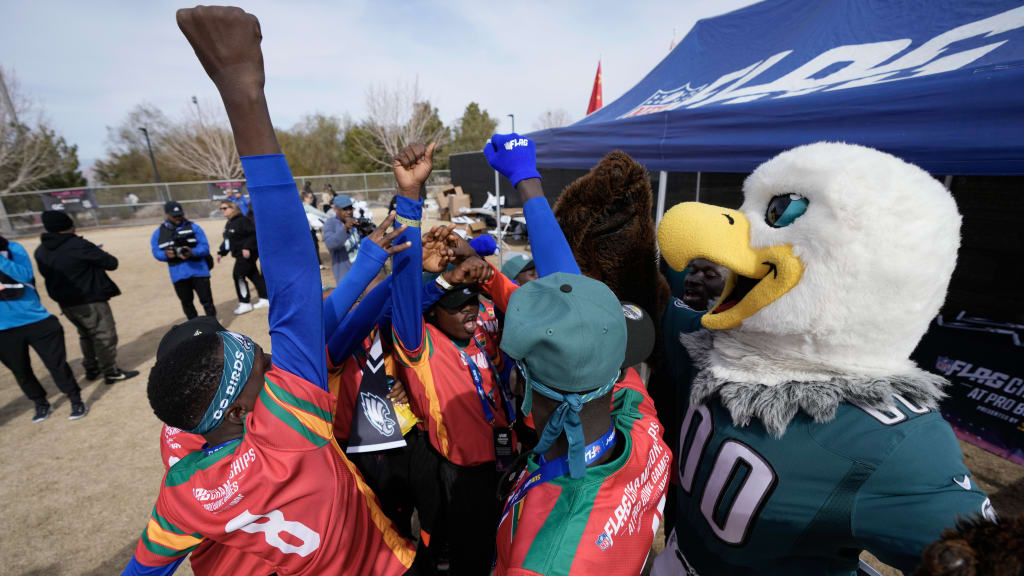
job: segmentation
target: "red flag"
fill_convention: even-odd
[[[603,104],[602,95],[601,62],[599,61],[593,87],[587,111],[587,115],[592,113],[601,108]]]

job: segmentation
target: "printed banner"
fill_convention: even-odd
[[[366,358],[353,413],[348,445],[346,449],[347,453],[373,452],[402,447],[406,445],[400,423],[393,404],[387,396],[389,392],[382,345],[378,334],[375,338]]]
[[[925,369],[945,376],[953,383],[947,390],[949,396],[942,404],[942,414],[953,427],[959,438],[1024,466],[1024,325],[997,322],[981,318],[971,318],[962,313],[953,318],[939,316],[933,323],[912,357]]]
[[[45,210],[62,210],[70,212],[78,212],[96,209],[98,206],[93,190],[89,188],[84,189],[66,190],[61,190],[41,193],[41,195]]]
[[[246,181],[230,181],[228,182],[214,182],[208,184],[208,190],[211,200],[216,201],[223,200],[233,195],[237,191],[241,192],[242,196],[247,196]]]

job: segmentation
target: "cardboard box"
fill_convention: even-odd
[[[437,198],[441,220],[449,220],[453,217],[461,214],[461,208],[470,208],[471,202],[469,195],[464,192],[460,186],[448,186],[438,192]]]
[[[470,235],[474,237],[479,236],[486,233],[487,227],[485,223],[480,221],[476,221],[467,225],[467,231]]]

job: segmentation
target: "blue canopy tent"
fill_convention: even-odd
[[[572,126],[530,134],[537,144],[538,164],[543,168],[589,168],[612,149],[624,150],[653,171],[696,172],[747,172],[784,149],[823,140],[857,143],[887,151],[936,174],[1024,174],[1024,7],[1019,0],[906,0],[768,0],[716,18],[699,21],[682,42],[639,83],[615,101]]]

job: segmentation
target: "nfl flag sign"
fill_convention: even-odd
[[[373,452],[402,447],[406,445],[394,406],[388,396],[388,388],[384,354],[378,333],[366,357],[366,362],[361,378],[351,425],[347,453]]]

